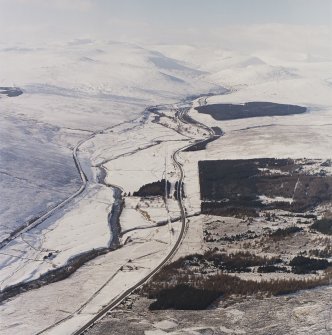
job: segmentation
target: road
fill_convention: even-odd
[[[181,229],[178,238],[173,247],[168,254],[160,264],[152,271],[146,276],[133,286],[125,291],[118,297],[112,301],[97,314],[88,322],[79,329],[72,334],[75,335],[79,335],[85,332],[89,328],[97,321],[102,318],[105,314],[113,309],[117,306],[134,291],[140,287],[145,283],[166,265],[173,257],[177,251],[182,241],[186,231],[186,215],[182,197],[182,187],[184,176],[184,171],[182,165],[179,161],[179,153],[192,145],[193,144],[189,144],[175,151],[172,155],[172,159],[180,174],[179,181],[177,187],[177,197],[180,210],[181,218]],[[185,117],[190,109],[187,108],[176,115],[180,121],[188,124],[190,119]],[[208,139],[215,136],[214,130],[200,123],[195,121],[192,125],[204,128],[209,134]],[[201,142],[205,142],[207,138],[204,138]]]

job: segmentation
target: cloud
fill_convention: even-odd
[[[225,42],[230,48],[235,47],[250,51],[259,49],[263,50],[269,49],[290,51],[295,52],[310,52],[315,50],[318,52],[331,53],[331,45],[329,42],[331,39],[331,31],[328,26],[297,25],[285,24],[264,24],[262,25],[235,26],[225,27],[219,31],[220,33],[221,40]]]
[[[90,0],[54,0],[50,1],[46,0],[9,0],[12,4],[16,2],[18,5],[35,6],[42,7],[50,9],[67,10],[83,11],[87,11],[92,9],[96,3],[96,1]]]
[[[332,55],[331,43],[332,33],[332,26],[327,24],[323,27],[316,24],[265,23],[255,24],[242,22],[240,18],[234,16],[233,23],[226,23],[221,20],[196,20],[192,17],[194,10],[188,9],[187,19],[174,15],[170,21],[168,17],[173,13],[164,13],[159,5],[155,5],[155,12],[150,12],[151,8],[146,4],[150,1],[130,0],[0,0],[1,4],[0,19],[0,42],[9,47],[14,43],[30,44],[46,42],[50,43],[57,42],[66,44],[70,41],[75,44],[88,43],[87,39],[98,40],[112,40],[129,42],[139,44],[188,44],[204,46],[215,46],[222,49],[233,49],[246,52],[266,50],[319,54],[325,57]],[[136,3],[136,6],[129,6],[128,3]],[[209,11],[212,17],[213,12]]]
[[[214,46],[223,49],[234,50],[246,52],[265,51],[297,53],[306,53],[319,54],[327,58],[332,58],[332,47],[330,42],[332,38],[332,30],[327,26],[280,24],[270,23],[268,24],[231,25],[220,27],[217,26],[213,27],[200,28],[190,27],[181,31],[171,30],[163,34],[159,32],[155,34],[152,33],[148,36],[156,43],[173,44],[171,43],[200,45],[205,47]],[[163,36],[163,41],[161,41],[160,35]]]

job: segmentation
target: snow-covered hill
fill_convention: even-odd
[[[0,63],[5,65],[0,69],[0,86],[18,86],[25,92],[17,97],[8,97],[0,93],[1,125],[0,169],[1,173],[0,186],[2,195],[0,221],[0,240],[4,239],[12,231],[27,223],[78,189],[80,182],[72,157],[72,148],[80,140],[90,135],[92,131],[100,130],[136,118],[149,105],[176,101],[186,96],[209,91],[219,87],[204,81],[205,73],[181,61],[165,56],[159,52],[131,44],[114,42],[102,42],[87,40],[75,40],[64,44],[53,44],[30,47],[4,46],[0,49]]]

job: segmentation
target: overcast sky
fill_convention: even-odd
[[[305,36],[310,39],[316,37],[316,31],[331,35],[332,0],[0,0],[0,43],[17,42],[27,42],[41,40],[60,40],[85,37],[115,40],[125,40],[131,42],[172,43],[192,43],[198,39],[217,40],[223,34],[229,33],[229,26],[240,35],[247,35],[257,31],[258,27],[275,27],[292,25],[294,29],[307,29]],[[310,36],[310,30],[314,35]]]

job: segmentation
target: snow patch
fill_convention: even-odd
[[[167,330],[177,327],[178,324],[175,321],[171,320],[164,320],[159,322],[158,322],[154,324],[154,327],[158,328],[162,330]]]
[[[259,195],[258,197],[260,201],[264,204],[269,204],[275,202],[284,202],[293,203],[293,199],[291,198],[279,197],[281,196],[273,197],[273,198],[265,196],[266,195]]]

